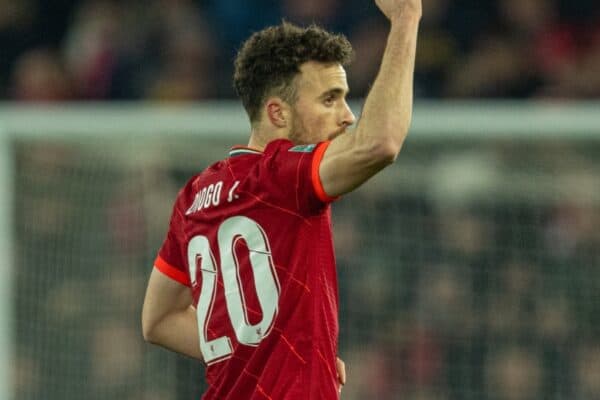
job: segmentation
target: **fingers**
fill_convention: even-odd
[[[422,15],[422,0],[375,0],[375,2],[378,7],[388,19],[392,20],[408,12],[412,14],[416,13],[418,15]]]
[[[338,381],[340,385],[339,387],[339,391],[341,392],[343,384],[344,386],[346,382],[346,373],[345,364],[339,357],[337,358],[336,359],[336,368],[338,377]]]

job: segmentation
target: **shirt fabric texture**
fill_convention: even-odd
[[[241,147],[232,149],[229,157],[212,165],[191,179],[178,194],[173,210],[168,233],[154,266],[170,278],[190,287],[195,305],[199,309],[199,330],[205,349],[207,390],[202,400],[272,399],[277,400],[338,400],[336,364],[338,328],[338,292],[332,236],[330,203],[335,200],[324,192],[318,172],[320,162],[329,142],[295,147],[290,141],[281,139],[269,143],[263,152]]]

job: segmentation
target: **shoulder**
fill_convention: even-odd
[[[290,140],[284,139],[277,139],[268,143],[264,150],[264,154],[267,155],[274,154],[279,152],[288,150],[295,145]]]
[[[177,194],[175,202],[175,206],[180,209],[185,209],[192,203],[200,189],[215,178],[210,178],[217,175],[219,170],[223,168],[225,160],[221,160],[211,165],[200,172],[190,177],[187,181],[181,188]]]
[[[264,155],[269,156],[276,155],[294,158],[307,154],[314,153],[320,148],[329,143],[327,142],[323,142],[308,144],[295,144],[291,141],[286,139],[279,139],[269,142],[264,151]]]
[[[299,204],[305,195],[306,204],[329,203],[336,199],[327,195],[323,188],[319,172],[319,166],[330,141],[326,141],[310,144],[295,144],[289,140],[279,139],[269,143],[265,149],[264,166],[264,173],[269,175],[271,181],[279,187],[295,190],[298,195],[294,197]],[[313,197],[318,200],[313,202]]]

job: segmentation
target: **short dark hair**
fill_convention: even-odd
[[[344,66],[349,64],[353,56],[353,48],[345,36],[331,33],[316,25],[303,28],[283,20],[281,24],[269,27],[253,34],[245,42],[239,51],[235,60],[234,87],[242,102],[249,116],[251,122],[257,121],[260,115],[261,107],[268,96],[275,95],[292,104],[295,100],[295,88],[293,84],[294,79],[300,71],[300,67],[304,62],[313,61],[328,63],[338,63]]]

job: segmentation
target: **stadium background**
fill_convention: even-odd
[[[336,244],[339,260],[341,315],[341,353],[350,371],[343,399],[600,399],[600,215],[600,122],[596,114],[600,92],[600,5],[592,0],[423,0],[425,8],[419,43],[416,77],[416,127],[396,165],[334,207]],[[202,390],[202,366],[141,342],[139,315],[144,287],[155,252],[162,241],[174,194],[189,175],[221,156],[230,145],[244,139],[247,131],[233,132],[222,125],[244,128],[242,110],[232,102],[231,65],[237,46],[249,32],[285,18],[300,23],[314,21],[348,35],[358,55],[348,74],[356,112],[376,72],[387,26],[369,0],[73,1],[0,0],[0,143],[2,196],[11,207],[0,237],[12,255],[3,286],[0,352],[6,383],[0,399],[195,399]],[[541,107],[549,120],[560,112],[573,127],[558,129],[510,119],[529,118]],[[429,122],[456,123],[454,130],[430,126]]]

